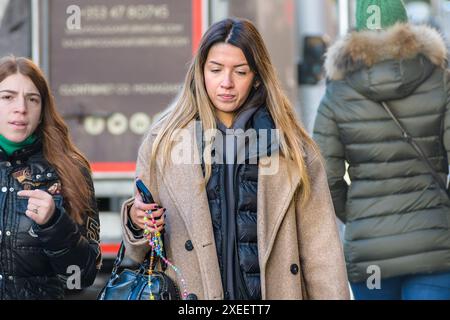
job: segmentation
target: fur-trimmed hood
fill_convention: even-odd
[[[378,32],[370,31],[352,32],[331,46],[327,52],[325,63],[325,69],[327,77],[332,80],[341,80],[345,78],[348,73],[351,73],[365,67],[371,67],[375,64],[388,60],[393,60],[410,59],[420,55],[425,56],[433,65],[445,68],[447,63],[447,49],[443,39],[439,32],[432,28],[427,26],[418,26],[407,24],[397,24],[392,27]]]

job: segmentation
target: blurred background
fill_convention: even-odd
[[[284,88],[295,107],[306,129],[311,133],[317,109],[325,87],[322,69],[323,55],[330,44],[354,27],[355,0],[80,0],[0,0],[0,56],[12,54],[31,58],[46,72],[59,110],[69,125],[74,142],[86,154],[92,165],[97,199],[100,211],[101,229],[101,247],[104,259],[101,272],[93,286],[78,292],[70,291],[67,299],[95,299],[108,277],[121,240],[121,234],[119,210],[122,202],[132,196],[136,155],[142,136],[175,96],[181,87],[188,65],[204,31],[213,23],[227,17],[241,17],[253,20],[264,38]],[[441,31],[450,47],[450,0],[430,0],[426,1],[405,1],[411,23],[431,25]],[[128,259],[124,264],[133,264]]]

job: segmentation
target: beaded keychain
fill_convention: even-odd
[[[150,293],[149,300],[155,300],[155,298],[151,289],[152,289],[151,277],[153,273],[153,269],[152,268],[155,256],[155,254],[163,260],[165,264],[171,267],[176,273],[181,282],[183,291],[182,295],[183,299],[186,299],[188,295],[187,287],[185,279],[182,276],[181,271],[166,258],[163,253],[164,251],[163,243],[161,237],[160,231],[153,232],[150,231],[150,228],[147,223],[150,217],[153,225],[156,225],[156,222],[154,218],[151,210],[147,210],[147,215],[144,219],[144,223],[145,227],[144,231],[144,235],[149,242],[152,249],[151,251],[150,262],[148,273],[148,284],[150,289]]]

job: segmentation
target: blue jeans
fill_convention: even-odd
[[[371,290],[367,288],[366,282],[350,283],[355,300],[450,300],[450,272],[444,273],[426,274],[403,276],[385,279],[382,279],[380,289],[373,289]]]

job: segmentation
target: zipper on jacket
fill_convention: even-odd
[[[1,230],[3,234],[5,228],[7,228],[8,224],[8,214],[5,207],[10,206],[10,192],[8,191],[5,194],[3,203],[2,204]],[[6,255],[5,253],[8,249],[7,245],[4,243],[9,240],[9,239],[2,234],[2,240],[0,244],[0,262],[2,273],[5,274],[10,270],[12,266],[8,266],[8,263],[6,263],[6,270],[2,260]],[[4,177],[3,177],[6,182],[6,186],[5,187],[9,190],[11,184],[9,180],[10,174],[13,171],[10,169],[6,169]],[[1,282],[0,287],[0,298],[3,299],[4,294],[6,285],[5,276]],[[7,260],[11,260],[7,258]]]
[[[234,242],[235,252],[234,257],[236,260],[234,264],[236,269],[237,275],[238,288],[235,288],[235,290],[241,288],[244,295],[243,300],[249,300],[250,296],[247,286],[244,279],[240,265],[240,260],[239,255],[237,234],[237,223],[236,219],[239,212],[239,200],[237,188],[237,178],[239,170],[242,164],[238,164],[235,170],[233,180],[234,199],[236,204],[234,212],[235,217],[234,222],[235,220],[235,237]]]
[[[220,188],[220,205],[221,223],[222,227],[221,234],[222,268],[223,276],[223,283],[224,289],[229,289],[227,288],[227,265],[226,261],[227,253],[227,245],[226,236],[228,232],[227,213],[224,214],[223,206],[226,210],[226,196],[224,193],[224,188]],[[223,170],[220,170],[220,181],[224,187],[225,185],[225,175],[226,171],[225,164],[222,165]],[[226,301],[229,299],[229,294],[228,290],[225,290],[224,295]]]

